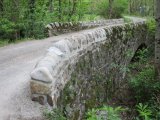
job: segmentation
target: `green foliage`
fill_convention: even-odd
[[[149,55],[148,54],[148,49],[144,48],[142,49],[141,49],[137,51],[135,59],[139,60],[139,62],[144,63],[146,62]]]
[[[122,14],[126,12],[128,7],[128,1],[126,0],[114,0],[113,8],[113,12],[112,15],[113,13],[112,18],[117,18],[122,17]]]
[[[156,24],[156,22],[154,18],[148,18],[147,21],[147,26],[149,39],[153,42],[154,42],[155,38]]]
[[[9,40],[5,40],[7,39],[3,40],[0,40],[0,47],[3,46],[8,45]]]
[[[11,39],[13,36],[14,31],[15,33],[15,28],[16,26],[14,22],[12,22],[5,18],[1,19],[0,20],[0,35],[2,39],[9,39],[7,38]]]
[[[108,0],[101,0],[98,4],[98,6],[96,10],[97,12],[97,14],[99,14],[107,18],[110,18],[108,17],[113,18],[118,18],[122,17],[122,14],[126,12],[128,7],[128,1],[126,0],[114,0],[112,6],[112,12],[110,17],[109,14],[109,4]]]
[[[131,19],[126,17],[127,16],[123,16],[124,22],[129,23],[133,22],[132,21]]]
[[[92,109],[87,112],[87,120],[103,120],[107,118],[107,120],[121,120],[120,115],[119,116],[120,112],[124,111],[124,109],[120,107],[115,107],[115,108],[108,106],[103,106],[102,108]],[[101,114],[102,113],[104,114]]]
[[[94,109],[94,108],[90,110],[87,112],[87,120],[97,120],[98,118],[96,114],[97,110],[98,109]]]
[[[90,6],[91,0],[78,0],[74,1],[68,0],[37,0],[39,1],[33,0],[26,1],[24,0],[19,1],[9,0],[3,0],[1,4],[3,8],[1,9],[0,14],[1,14],[0,19],[0,38],[1,40],[8,39],[12,40],[21,39],[25,37],[28,38],[44,38],[45,36],[45,25],[54,22],[62,22],[71,21],[76,22],[85,19],[90,20],[95,18],[97,16],[93,13],[92,15],[90,8],[92,8]]]
[[[129,79],[129,84],[132,90],[134,91],[136,100],[138,101],[136,102],[143,102],[141,101],[145,102],[150,99],[152,95],[159,85],[159,83],[155,81],[155,74],[154,67],[149,65],[148,64],[145,68],[136,75],[134,77],[132,76],[130,81]]]
[[[140,104],[136,105],[136,109],[138,112],[140,117],[144,120],[151,120],[152,112],[148,106],[149,105],[143,105],[142,103],[138,103]]]
[[[154,12],[155,7],[154,9],[155,1],[156,0],[129,0],[129,13],[133,15],[144,16],[154,16],[154,15],[155,10]]]
[[[158,91],[157,92],[153,94],[152,98],[150,99],[148,103],[149,103],[150,107],[153,112],[153,116],[155,116],[156,120],[159,120],[160,118],[160,94],[159,96],[160,89],[158,90],[157,88]]]
[[[152,56],[150,52],[150,49],[146,48],[140,48],[142,49],[138,49],[135,54],[133,58],[132,59],[133,63],[131,64],[129,64],[129,68],[131,69],[135,69],[139,71],[141,71],[143,69],[143,65],[146,63],[147,63],[148,58],[151,56]],[[126,55],[128,56],[126,57],[132,57],[133,55],[133,53],[129,51],[129,53],[128,51]]]
[[[66,120],[66,119],[63,114],[59,109],[54,109],[51,111],[47,111],[49,110],[44,111],[44,115],[47,120]]]
[[[132,94],[136,100],[135,103],[139,105],[136,105],[135,108],[138,113],[138,118],[137,116],[136,120],[159,120],[160,118],[160,98],[159,94],[160,90],[160,81],[156,80],[155,77],[155,70],[153,65],[151,65],[148,61],[152,58],[149,58],[153,56],[150,56],[150,49],[141,49],[143,50],[138,50],[136,56],[137,54],[136,59],[140,60],[138,61],[133,61],[135,62],[130,65],[130,80],[128,81],[130,89],[131,89],[132,93]]]
[[[115,108],[108,106],[104,106],[101,110],[107,111],[107,116],[108,114],[107,119],[110,120],[121,120],[119,113],[120,115],[120,111],[121,112],[125,110],[124,108],[123,110],[123,108],[119,106],[120,107],[115,107]]]
[[[155,44],[154,43],[155,39],[156,27],[156,22],[154,18],[150,18],[150,16],[147,20],[147,34],[149,41],[149,47],[150,55],[154,56]]]

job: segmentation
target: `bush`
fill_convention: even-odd
[[[138,103],[140,104],[136,105],[136,110],[138,111],[139,117],[143,119],[144,120],[151,120],[152,112],[148,106],[149,105],[143,105],[142,103]]]
[[[0,19],[0,38],[3,39],[12,39],[13,35],[15,31],[15,27],[16,27],[15,23],[12,22],[7,19],[3,18],[4,19]]]
[[[113,18],[118,18],[122,17],[122,14],[125,13],[128,7],[128,1],[126,0],[114,0],[112,7],[112,15],[110,17]],[[99,9],[95,11],[98,11],[98,14],[102,15],[104,17],[109,18],[109,3],[108,0],[103,0],[99,3],[98,8]]]
[[[6,18],[1,18],[0,21],[0,38],[2,42],[7,42],[5,41],[12,42],[13,42],[18,39],[24,38],[26,34],[25,32],[26,24],[22,23],[19,21],[19,23],[17,23],[13,22]]]
[[[148,42],[149,48],[151,52],[152,55],[155,55],[153,54],[154,52],[155,43],[154,45],[155,38],[156,26],[156,22],[154,18],[148,18],[147,23],[147,31],[148,29],[147,34],[149,41]]]
[[[147,20],[147,24],[148,32],[149,36],[154,37],[155,37],[156,26],[156,22],[154,18],[150,18]]]
[[[47,111],[49,110],[44,111],[44,115],[46,119],[47,117],[47,120],[66,120],[66,119],[63,114],[59,109],[54,109],[51,111]]]
[[[130,81],[129,79],[129,85],[130,87],[133,91],[135,95],[135,97],[137,101],[137,103],[142,102],[147,102],[151,98],[153,94],[156,90],[158,87],[160,82],[156,82],[155,78],[154,80],[155,76],[155,71],[153,66],[147,65],[149,66],[147,66],[141,71],[139,73],[133,77],[132,76]]]
[[[108,106],[103,106],[102,108],[92,109],[87,112],[87,120],[106,120],[104,119],[111,120],[121,120],[120,115],[119,116],[120,112],[124,111],[124,109],[120,107],[115,107],[115,108]]]

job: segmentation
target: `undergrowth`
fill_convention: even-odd
[[[62,112],[58,109],[54,109],[50,111],[49,110],[45,110],[44,113],[45,118],[48,120],[67,120],[64,116]]]
[[[149,51],[145,49],[144,49],[140,51],[137,57],[139,57],[139,61],[138,61],[131,63],[130,68],[130,70],[128,82],[129,87],[133,93],[133,97],[135,98],[135,104],[134,108],[137,113],[133,119],[134,120],[159,120],[160,118],[160,94],[159,96],[160,90],[160,81],[155,79],[155,71],[153,61],[153,56],[148,56],[151,54],[148,54]]]
[[[88,111],[87,114],[87,120],[121,120],[120,116],[120,112],[125,111],[123,110],[126,110],[121,107],[116,107],[106,106],[102,106],[104,107],[94,109],[94,108]]]

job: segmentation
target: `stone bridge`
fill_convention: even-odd
[[[129,23],[123,23],[114,25],[104,26],[85,33],[71,36],[67,38],[62,39],[56,42],[48,49],[48,53],[37,64],[35,68],[31,73],[31,78],[30,85],[32,96],[32,100],[37,101],[41,104],[48,104],[54,108],[58,108],[64,112],[68,119],[72,119],[77,120],[82,119],[84,112],[88,109],[104,103],[110,93],[110,89],[114,89],[118,88],[121,82],[125,77],[127,65],[129,64],[135,52],[141,44],[147,43],[146,36],[147,28],[144,20],[140,20],[135,22]]]

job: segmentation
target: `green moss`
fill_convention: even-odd
[[[96,101],[97,103],[96,98],[92,98],[92,99],[87,100],[85,104],[86,109],[90,109],[96,107],[97,106],[96,103]]]
[[[80,111],[78,110],[74,112],[73,120],[78,120],[79,114],[80,116]]]
[[[68,69],[70,72],[71,68],[71,65],[68,65]]]

